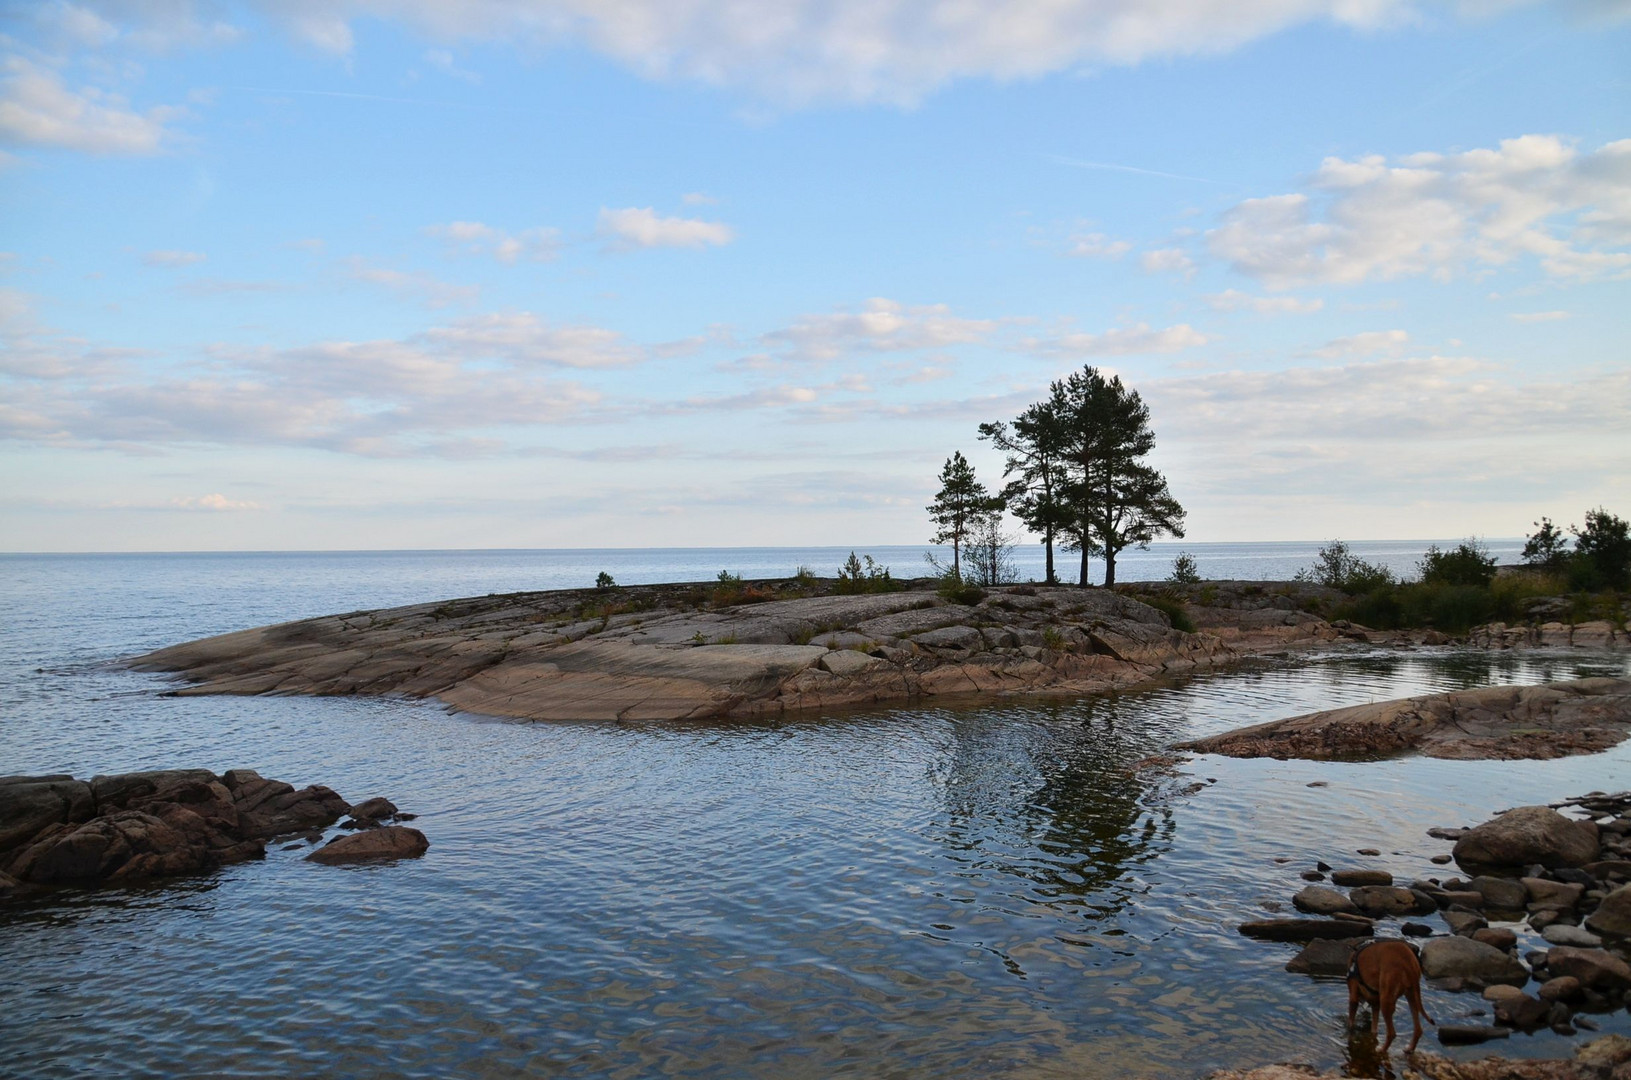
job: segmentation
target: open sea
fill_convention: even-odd
[[[1376,1075],[1376,1058],[1344,1038],[1345,987],[1283,972],[1293,948],[1240,939],[1233,927],[1285,904],[1313,862],[1386,867],[1402,878],[1443,875],[1427,826],[1470,824],[1508,806],[1631,786],[1631,746],[1562,761],[1319,764],[1198,757],[1169,772],[1132,767],[1177,740],[1316,709],[1445,689],[1628,672],[1626,656],[1573,650],[1510,654],[1355,647],[1157,683],[1135,693],[1034,705],[893,709],[768,721],[648,726],[500,723],[422,702],[344,698],[165,698],[166,679],[125,671],[117,661],[155,647],[233,629],[346,610],[526,589],[588,586],[601,570],[626,583],[833,572],[849,549],[732,549],[135,555],[0,555],[0,772],[93,774],[162,767],[250,768],[296,784],[325,783],[352,801],[383,794],[415,814],[432,847],[422,859],[384,866],[320,867],[274,845],[266,860],[134,889],[66,892],[0,910],[0,1077],[1198,1077],[1212,1068],[1293,1060]],[[1164,578],[1178,549],[1194,552],[1204,577],[1282,578],[1309,562],[1320,544],[1163,545],[1121,560],[1123,580]],[[1426,1005],[1441,1021],[1469,1020],[1486,1006],[1477,996],[1429,991]],[[1360,556],[1408,573],[1426,544],[1353,544]],[[1567,1055],[1573,1041],[1547,1032],[1498,1044],[1508,1055]],[[921,548],[870,548],[901,577],[923,574]],[[1040,552],[1022,552],[1021,576],[1040,576]],[[1631,1032],[1622,1012],[1601,1018],[1604,1031]],[[1489,547],[1511,562],[1517,542]]]

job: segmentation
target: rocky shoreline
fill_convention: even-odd
[[[0,777],[0,899],[27,896],[53,887],[135,883],[153,878],[201,872],[264,856],[267,841],[296,836],[314,848],[307,858],[320,863],[342,863],[421,855],[429,846],[423,832],[397,823],[414,819],[380,796],[353,805],[325,786],[297,788],[241,768],[218,775],[200,768],[129,773],[79,780],[67,775]],[[326,829],[348,815],[340,829],[350,831],[319,846]]]
[[[1631,1005],[1631,793],[1593,793],[1550,806],[1517,807],[1472,828],[1431,828],[1427,834],[1454,844],[1450,853],[1431,857],[1434,864],[1454,863],[1468,878],[1417,877],[1401,885],[1390,871],[1371,865],[1336,869],[1323,862],[1299,875],[1307,883],[1290,900],[1302,917],[1261,919],[1240,925],[1239,933],[1259,940],[1306,943],[1285,965],[1288,973],[1344,978],[1353,949],[1367,939],[1388,934],[1418,941],[1423,978],[1443,991],[1478,993],[1482,1002],[1454,1019],[1441,1017],[1435,1034],[1446,1045],[1478,1043],[1544,1027],[1567,1037],[1599,1027],[1593,1018]],[[1582,1048],[1573,1060],[1509,1063],[1525,1071],[1501,1072],[1502,1058],[1461,1064],[1430,1054],[1417,1055],[1403,1075],[1465,1080],[1488,1076],[1592,1080],[1631,1073],[1613,1071],[1631,1058],[1631,1040],[1613,1036]],[[1214,1073],[1212,1080],[1273,1080],[1294,1076],[1334,1076],[1299,1065]],[[1490,1011],[1494,1023],[1458,1023]],[[1375,859],[1381,852],[1367,848],[1357,854]],[[1558,810],[1572,810],[1584,816],[1570,819]]]
[[[1364,704],[1277,720],[1179,744],[1175,749],[1243,757],[1322,760],[1369,759],[1409,752],[1449,759],[1545,759],[1599,752],[1623,741],[1631,731],[1631,679],[1590,678],[1530,686],[1497,686]]]

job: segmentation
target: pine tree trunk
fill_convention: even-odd
[[[1104,588],[1112,588],[1115,584],[1116,550],[1107,546],[1105,551],[1106,573]]]
[[[1089,551],[1084,537],[1081,556],[1079,587],[1086,588],[1089,583]]]
[[[1046,569],[1045,583],[1051,585],[1056,584],[1056,579],[1054,561],[1054,537],[1051,526],[1045,530],[1045,547]]]

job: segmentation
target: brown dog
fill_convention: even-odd
[[[1358,1006],[1362,1000],[1372,1008],[1373,1019],[1379,1016],[1385,1020],[1387,1036],[1380,1053],[1385,1057],[1395,1037],[1393,1014],[1399,997],[1404,997],[1409,1005],[1414,1032],[1406,1053],[1413,1052],[1423,1032],[1422,1018],[1437,1026],[1422,1006],[1420,991],[1421,967],[1414,947],[1401,940],[1368,941],[1356,949],[1350,962],[1347,979],[1349,997],[1348,1026],[1352,1031]]]

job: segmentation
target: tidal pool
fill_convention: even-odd
[[[7,669],[14,703],[0,721],[0,772],[111,772],[151,766],[251,767],[294,783],[326,782],[351,800],[382,793],[414,813],[433,845],[424,859],[390,866],[326,868],[274,847],[267,860],[137,890],[76,893],[0,910],[0,1071],[9,1076],[613,1077],[680,1076],[1193,1077],[1220,1066],[1287,1060],[1343,1063],[1345,987],[1284,973],[1292,948],[1242,940],[1233,927],[1288,899],[1313,861],[1385,866],[1404,878],[1446,874],[1427,860],[1449,846],[1424,835],[1428,825],[1470,823],[1508,806],[1626,785],[1631,748],[1552,762],[1399,761],[1337,765],[1198,757],[1174,770],[1133,767],[1177,740],[1309,710],[1456,687],[1625,672],[1625,659],[1602,655],[1350,652],[1272,662],[1072,704],[902,710],[785,722],[640,727],[495,723],[409,702],[294,698],[162,698],[163,679],[124,672],[94,659],[117,645],[116,632],[55,667]],[[1500,1045],[1510,1055],[1566,1054],[1571,1042],[1548,1033]],[[1428,1010],[1450,1021],[1484,1005],[1475,996],[1428,993]],[[1631,1033],[1623,1013],[1603,1028]]]

